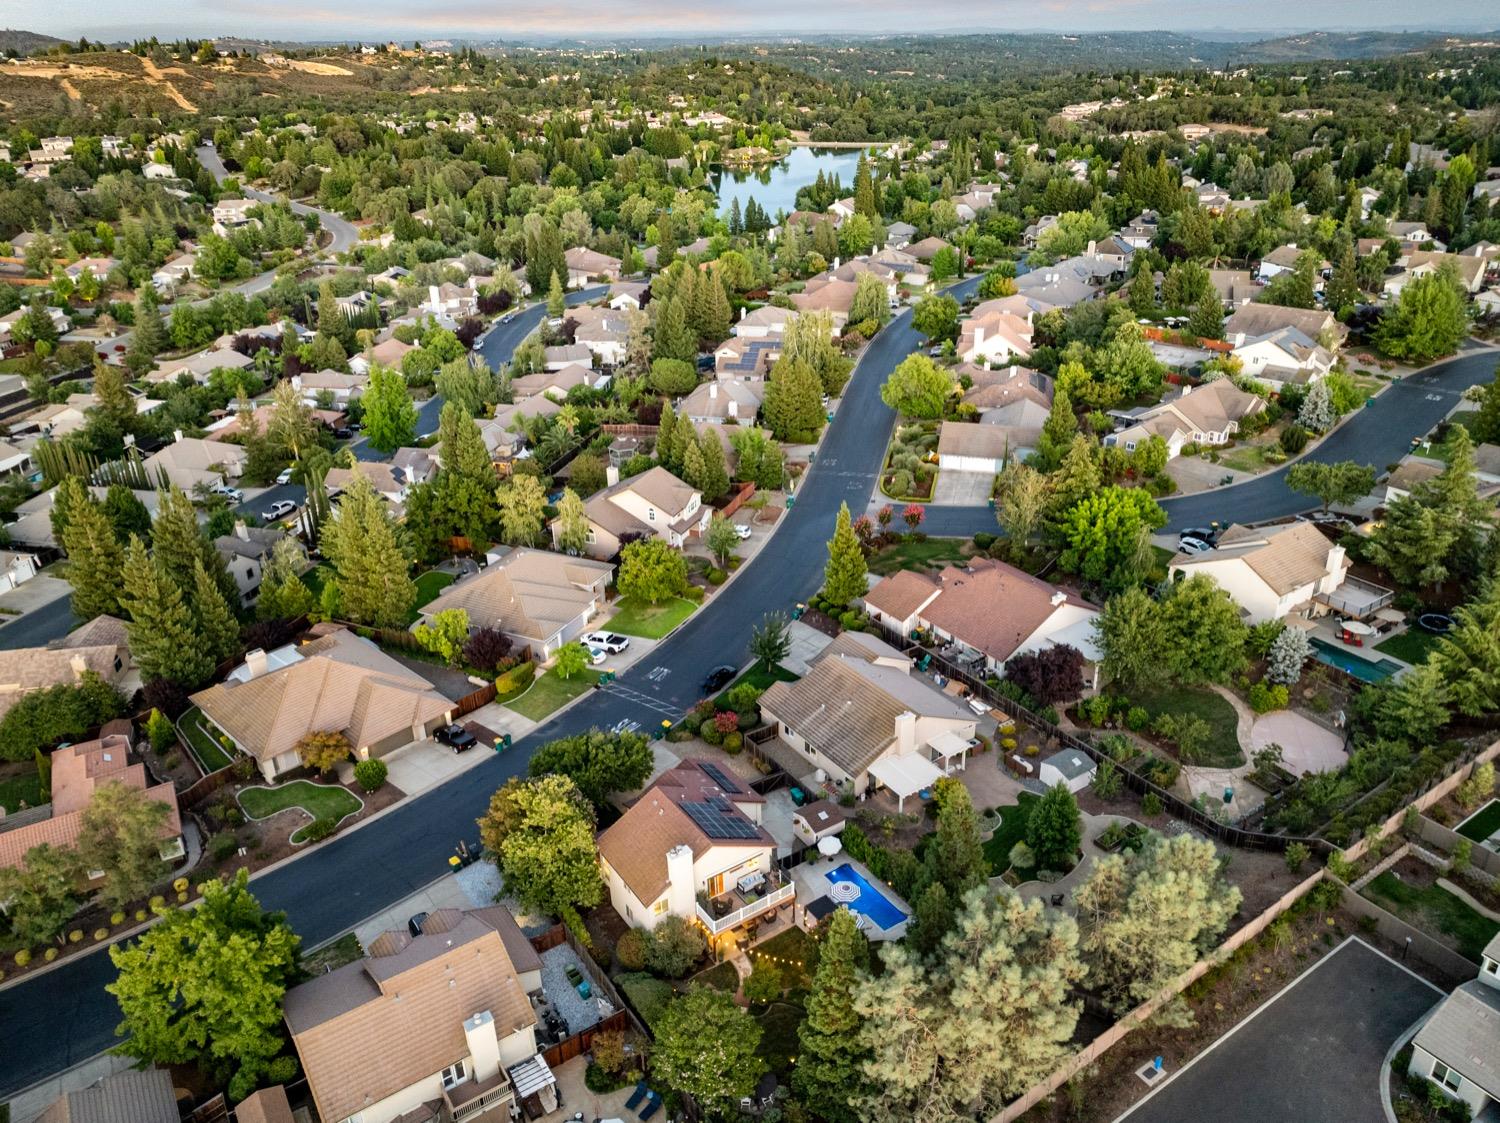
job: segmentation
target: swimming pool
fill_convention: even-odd
[[[889,930],[907,919],[907,914],[886,897],[850,864],[844,863],[825,875],[831,883],[851,883],[858,887],[859,895],[853,900],[845,903],[851,909],[866,916],[883,930]]]
[[[1352,654],[1324,640],[1312,637],[1311,642],[1316,659],[1339,669],[1365,682],[1374,683],[1388,679],[1402,669],[1401,664],[1385,658],[1373,662]]]

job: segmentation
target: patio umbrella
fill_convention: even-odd
[[[861,891],[858,885],[853,882],[841,881],[832,885],[829,895],[836,903],[851,903],[860,897]]]
[[[831,858],[840,852],[842,848],[841,840],[835,834],[824,837],[817,842],[817,849],[823,857]]]

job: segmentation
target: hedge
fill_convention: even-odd
[[[529,686],[535,675],[535,663],[529,660],[519,664],[497,676],[495,680],[498,695],[503,696],[514,695]]]

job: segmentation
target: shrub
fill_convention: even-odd
[[[1133,731],[1139,731],[1145,729],[1150,722],[1150,713],[1144,707],[1132,706],[1127,712],[1125,721],[1128,728]]]
[[[18,967],[26,967],[30,962],[33,954],[27,949],[24,948],[17,951],[14,955],[14,961]]]
[[[1142,797],[1141,806],[1143,816],[1154,817],[1161,815],[1164,809],[1161,798],[1154,792],[1148,792]]]
[[[497,676],[495,680],[498,695],[506,696],[518,693],[531,683],[535,673],[535,663],[529,660],[515,666]]]
[[[336,830],[338,826],[338,821],[328,818],[316,820],[311,824],[301,830],[301,839],[302,843],[314,843],[330,837]]]
[[[1304,843],[1294,842],[1289,844],[1284,854],[1285,865],[1290,873],[1296,874],[1311,855],[1309,849]]]
[[[166,752],[176,741],[176,732],[170,720],[158,709],[153,708],[146,723],[146,732],[152,749],[159,754]]]
[[[238,848],[238,840],[234,834],[226,832],[221,832],[212,836],[209,842],[208,849],[210,858],[217,864],[227,860],[234,855]]]
[[[100,927],[93,931],[93,938],[95,942],[101,942],[107,939],[109,935],[109,929],[105,927]]]
[[[623,934],[616,943],[615,950],[621,967],[628,971],[639,971],[645,968],[649,934],[638,928],[632,928]]]
[[[462,648],[463,661],[469,666],[481,672],[488,673],[495,671],[512,650],[513,642],[504,632],[492,627],[482,627],[472,632]]]
[[[767,1003],[779,998],[786,988],[782,972],[778,965],[772,960],[762,957],[755,964],[751,973],[742,986],[746,998],[753,1003]]]
[[[1465,810],[1471,810],[1490,797],[1495,787],[1495,768],[1492,762],[1485,762],[1475,767],[1469,779],[1460,785],[1456,793],[1457,800]]]
[[[121,911],[116,911],[111,914],[109,920],[110,926],[118,926],[124,923],[127,915]]]
[[[357,762],[354,768],[354,777],[361,789],[367,793],[372,793],[381,788],[386,781],[388,774],[388,768],[384,761],[377,759],[368,759]]]
[[[43,957],[45,962],[50,963],[56,959],[60,953],[58,948],[54,946],[45,949]]]
[[[659,975],[674,978],[682,978],[703,955],[706,949],[706,944],[699,928],[682,917],[669,914],[652,931],[646,954],[646,962],[651,971]]]
[[[134,914],[134,920],[138,923],[144,922],[149,915],[146,909],[137,909]]]
[[[711,745],[721,745],[725,736],[713,722],[705,722],[699,730],[699,734],[705,742]]]
[[[1249,689],[1249,699],[1252,709],[1257,713],[1265,713],[1286,708],[1289,703],[1289,691],[1286,685],[1269,686],[1264,682],[1257,682]]]
[[[1298,425],[1294,424],[1287,427],[1280,436],[1280,444],[1283,451],[1290,455],[1295,455],[1304,450],[1310,440],[1307,430]]]
[[[738,731],[734,731],[723,736],[722,747],[724,751],[732,755],[740,752],[743,746],[743,735]]]
[[[722,585],[727,579],[728,575],[726,571],[712,565],[706,572],[706,578],[710,584],[716,587]]]

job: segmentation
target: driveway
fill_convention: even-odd
[[[1174,1075],[1119,1119],[1139,1123],[1197,1123],[1210,1116],[1217,1123],[1266,1123],[1271,1120],[1304,1123],[1377,1123],[1384,1118],[1380,1089],[1384,1059],[1391,1046],[1444,993],[1352,936]],[[1169,1074],[1180,1064],[1180,1058],[1164,1057]]]
[[[968,471],[948,469],[939,472],[935,484],[932,499],[932,503],[950,506],[987,507],[994,483],[994,474],[986,471]]]

